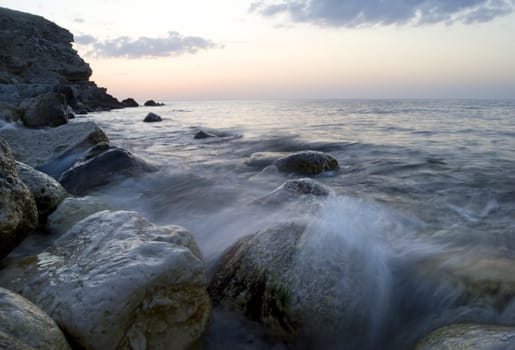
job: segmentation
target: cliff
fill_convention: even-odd
[[[89,80],[92,71],[88,63],[84,61],[72,47],[73,35],[69,31],[42,17],[0,7],[0,101],[14,104],[18,104],[26,98],[33,97],[49,91],[61,92],[65,94],[69,105],[75,108],[90,110],[120,108],[123,106],[116,99],[107,93],[106,89],[97,87],[95,83]]]

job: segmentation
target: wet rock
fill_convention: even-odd
[[[24,115],[22,117],[23,124],[28,127],[43,127],[47,126],[54,127],[68,123],[68,115],[66,105],[66,100],[64,95],[59,93],[49,92],[23,102],[20,106],[25,109]]]
[[[337,160],[333,156],[326,153],[315,151],[302,151],[280,158],[273,163],[281,172],[285,172],[309,175],[315,175],[327,171],[333,171],[338,169],[339,167]]]
[[[0,283],[9,286],[45,310],[61,327],[79,348],[90,349],[186,349],[200,336],[206,327],[211,308],[206,288],[205,268],[192,235],[179,226],[155,226],[134,212],[115,212],[103,211],[82,220],[44,252],[19,264],[18,269],[0,271]]]
[[[121,104],[125,107],[131,108],[134,107],[139,107],[139,104],[132,98],[128,98],[123,100],[122,99]]]
[[[13,350],[37,350],[32,347],[31,347],[17,339],[5,333],[0,331],[0,349]]]
[[[20,178],[27,186],[32,193],[36,202],[37,207],[40,219],[45,218],[52,212],[53,212],[58,205],[68,194],[61,184],[48,175],[20,162],[16,162],[16,168]]]
[[[154,166],[148,163],[144,160],[135,156],[130,152],[124,149],[104,143],[100,143],[89,150],[83,158],[62,174],[59,181],[68,192],[75,195],[82,195],[94,188],[100,186],[107,184],[115,180],[119,177],[134,176],[140,175],[157,170]]]
[[[95,213],[109,209],[108,205],[94,197],[87,196],[83,197],[69,197],[64,199],[53,213],[47,218],[47,227],[51,232],[64,233],[79,221]]]
[[[217,137],[217,136],[211,133],[201,130],[195,134],[193,138],[196,139],[205,139],[210,138]]]
[[[16,168],[15,161],[12,155],[9,145],[0,137],[0,260],[4,257],[19,243],[24,239],[29,232],[37,226],[38,222],[38,215],[35,201],[31,192],[19,177]]]
[[[371,320],[374,307],[370,294],[379,287],[373,281],[362,276],[363,263],[350,248],[340,242],[329,241],[325,242],[317,236],[326,234],[314,232],[302,223],[285,223],[274,226],[242,239],[227,251],[216,271],[209,288],[213,301],[227,309],[240,312],[252,320],[262,323],[274,335],[292,342],[299,339],[313,339],[314,342],[331,339],[347,345],[352,348],[355,339],[366,338],[365,333]]]
[[[508,327],[496,325],[470,324],[456,324],[441,328],[433,332],[421,340],[414,350],[453,350],[458,349],[477,350],[510,349],[515,349],[515,327]]]
[[[158,106],[164,106],[164,103],[155,102],[154,100],[147,100],[144,104],[144,106],[149,106],[153,107]]]
[[[57,178],[61,173],[72,165],[81,155],[86,150],[92,146],[100,142],[109,142],[106,134],[93,122],[89,122],[71,123],[55,128],[36,130],[21,128],[6,128],[0,129],[0,137],[4,137],[11,146],[15,159],[53,176]]]
[[[158,115],[151,112],[147,114],[143,121],[146,122],[158,122],[162,121],[162,118]]]
[[[18,108],[13,105],[6,103],[0,102],[0,120],[3,120],[7,122],[15,122],[21,120],[21,119],[23,115],[23,110]]]
[[[69,350],[70,348],[62,332],[54,321],[38,307],[21,296],[6,289],[0,287],[0,332],[17,341],[22,344],[20,349],[28,348],[32,348],[40,350]],[[14,349],[10,347],[2,347],[0,342],[0,348],[5,349]]]
[[[260,203],[267,204],[273,204],[286,202],[301,197],[326,197],[333,193],[332,189],[310,178],[303,178],[299,179],[293,179],[287,181],[270,193],[259,200]]]

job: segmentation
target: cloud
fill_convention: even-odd
[[[404,25],[409,24],[414,25],[463,22],[467,24],[490,21],[497,17],[503,16],[514,12],[515,0],[382,0],[260,0],[252,3],[249,10],[267,17],[282,14],[288,14],[293,21],[312,23],[323,26],[350,27],[381,25]]]
[[[183,36],[177,32],[170,31],[166,37],[157,38],[141,37],[134,39],[127,37],[119,37],[107,40],[99,40],[89,35],[76,36],[76,43],[80,45],[90,45],[90,49],[87,53],[88,56],[142,58],[145,57],[165,57],[174,55],[189,54],[193,54],[200,50],[218,47],[221,47],[210,40],[199,37],[189,36]]]

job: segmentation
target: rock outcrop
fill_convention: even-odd
[[[146,122],[158,122],[162,121],[162,118],[158,115],[154,113],[151,112],[147,114],[143,121]]]
[[[62,332],[54,321],[38,307],[21,296],[6,289],[0,287],[0,333],[4,333],[9,337],[30,348],[41,350],[69,350],[70,348]],[[11,347],[4,347],[0,344],[0,349],[11,349]]]
[[[155,102],[154,100],[147,100],[144,104],[144,106],[156,107],[157,106],[164,106],[164,103]]]
[[[154,166],[148,163],[144,160],[134,155],[125,149],[104,143],[99,143],[90,149],[83,158],[62,174],[59,181],[69,193],[76,195],[81,195],[86,193],[96,187],[104,185],[122,176],[135,176],[150,172],[157,170]]]
[[[20,242],[24,239],[29,232],[37,226],[38,222],[38,214],[35,201],[33,195],[24,183],[20,179],[17,172],[15,162],[8,144],[0,137],[0,260],[4,257]]]
[[[121,101],[121,102],[124,107],[128,107],[130,108],[135,107],[139,107],[139,104],[132,98],[128,98]]]
[[[471,324],[457,324],[441,328],[433,332],[420,341],[414,350],[450,350],[461,349],[474,350],[515,349],[515,327],[510,327],[495,325]]]
[[[34,97],[47,92],[68,92],[67,96],[68,104],[75,108],[80,104],[90,110],[120,108],[124,106],[107,93],[106,89],[98,88],[94,82],[89,81],[92,71],[90,67],[77,53],[72,47],[73,36],[69,31],[42,17],[5,8],[0,8],[0,46],[2,50],[0,54],[0,100],[16,105],[28,98]]]
[[[83,155],[81,154],[97,143],[109,141],[103,130],[98,127],[96,123],[92,122],[82,122],[78,123],[71,123],[54,128],[44,129],[39,130],[20,128],[4,128],[0,129],[0,137],[3,137],[10,145],[15,158],[19,161],[29,165],[50,175],[57,178]]]
[[[103,211],[82,220],[44,252],[21,263],[18,268],[0,270],[0,283],[19,293],[39,306],[53,318],[79,349],[185,349],[198,339],[205,329],[211,310],[211,304],[207,293],[205,269],[196,244],[191,234],[179,226],[155,226],[134,212],[115,212]]]

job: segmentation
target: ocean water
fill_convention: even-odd
[[[161,107],[143,107],[91,114],[75,120],[93,119],[106,131],[111,141],[159,166],[158,172],[99,189],[94,193],[115,208],[137,210],[156,224],[180,224],[193,233],[201,249],[210,273],[223,252],[240,238],[282,221],[304,219],[313,233],[311,259],[331,260],[331,247],[340,244],[352,247],[354,264],[360,264],[362,277],[369,289],[357,297],[372,306],[371,323],[351,347],[358,349],[410,349],[417,339],[436,327],[455,322],[479,322],[515,325],[515,306],[510,302],[513,289],[501,293],[506,302],[490,305],[474,294],[483,284],[504,279],[503,273],[515,280],[515,100],[317,100],[279,101],[172,101]],[[250,156],[257,152],[290,153],[304,150],[316,150],[333,154],[341,165],[338,171],[316,176],[316,180],[332,188],[335,194],[324,201],[316,214],[308,213],[289,202],[270,208],[253,205],[256,201],[296,175],[263,171],[267,163],[249,166]],[[215,310],[209,331],[200,347],[208,349],[310,348],[305,344],[286,345],[269,337],[256,325],[220,310]],[[147,112],[158,113],[164,120],[158,123],[142,123]],[[198,140],[192,138],[201,128],[221,137]],[[326,346],[341,349],[352,348],[333,338]]]

